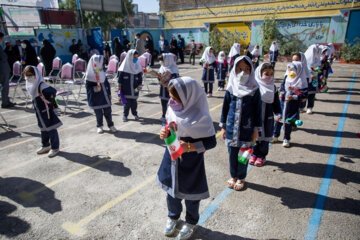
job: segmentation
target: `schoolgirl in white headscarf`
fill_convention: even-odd
[[[258,131],[261,127],[261,98],[257,83],[255,79],[255,75],[252,60],[246,56],[241,56],[236,59],[234,65],[230,73],[229,80],[224,99],[220,123],[222,137],[228,147],[229,156],[230,172],[231,177],[227,182],[228,187],[238,191],[243,189],[245,185],[246,171],[248,161],[244,164],[238,162],[238,156],[240,148],[247,149],[253,145],[257,137]]]
[[[241,47],[240,43],[234,43],[230,50],[228,57],[231,58],[237,55],[238,55],[242,54],[240,52],[240,47]]]
[[[216,56],[215,58],[213,47],[209,46],[205,49],[205,50],[200,61],[200,65],[201,63],[203,67],[202,82],[204,83],[204,87],[205,91],[206,92],[208,97],[212,97],[213,84],[215,80]]]
[[[277,58],[279,53],[279,49],[276,41],[273,41],[269,49],[270,59],[270,61],[272,65],[274,68],[275,70],[276,61],[277,63]]]
[[[157,182],[161,188],[167,192],[167,196],[168,218],[165,229],[165,235],[169,236],[174,233],[176,224],[179,220],[182,210],[179,206],[184,198],[186,207],[186,221],[177,237],[182,240],[185,236],[189,238],[196,229],[199,218],[199,210],[200,200],[208,198],[209,194],[204,163],[204,152],[216,146],[215,130],[213,124],[210,114],[206,96],[199,83],[195,80],[189,77],[181,77],[171,80],[169,86],[169,90],[171,97],[166,117],[167,126],[174,126],[173,128],[177,129],[175,143],[166,148],[157,176]],[[160,139],[169,138],[170,131],[166,128],[160,131]],[[168,148],[173,152],[180,148],[180,145],[182,150],[177,154],[182,156],[172,160]]]
[[[37,154],[43,154],[48,153],[48,157],[52,157],[56,156],[59,152],[59,148],[60,144],[57,128],[61,126],[62,123],[54,111],[54,109],[56,106],[55,99],[57,90],[43,82],[42,76],[39,70],[36,67],[28,65],[25,69],[23,73],[26,81],[26,90],[30,96],[32,100],[39,127],[41,132],[42,143],[42,147],[37,150]]]
[[[142,67],[138,61],[138,53],[133,49],[128,51],[124,60],[118,70],[118,90],[125,96],[126,100],[124,104],[124,108],[123,121],[128,121],[128,117],[130,109],[136,121],[139,119],[137,112],[137,98],[139,97],[139,93],[142,88]]]
[[[223,90],[224,90],[225,84],[225,80],[227,79],[228,73],[228,68],[229,68],[228,64],[226,60],[226,56],[224,51],[220,51],[218,55],[218,58],[216,64],[216,72],[218,83],[218,91]]]
[[[110,85],[106,77],[105,73],[103,69],[103,63],[104,57],[101,55],[94,55],[90,58],[85,75],[87,95],[88,104],[90,108],[94,110],[96,116],[97,122],[97,131],[99,134],[103,133],[103,117],[105,117],[108,126],[111,132],[115,132],[117,131],[112,120],[111,97],[111,90]]]
[[[176,62],[176,57],[174,54],[170,53],[164,53],[162,54],[163,58],[163,61],[162,59],[160,70],[159,68],[159,73],[163,74],[164,73],[167,71],[168,71],[173,74],[179,74],[179,71]]]

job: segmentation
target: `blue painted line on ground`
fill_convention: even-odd
[[[326,167],[326,171],[321,184],[316,201],[315,206],[310,217],[305,237],[304,240],[311,240],[316,239],[319,227],[320,227],[322,217],[324,212],[324,208],[330,186],[331,183],[333,171],[336,161],[338,149],[341,143],[342,136],[342,132],[344,127],[350,99],[352,90],[354,83],[356,73],[354,71],[353,76],[348,92],[341,116],[338,123],[338,127],[331,152]]]
[[[217,209],[223,200],[234,190],[229,188],[225,188],[207,207],[202,213],[199,220],[198,224],[199,226],[203,226],[206,222],[212,215]],[[247,174],[249,173],[253,166],[249,164],[247,170]]]

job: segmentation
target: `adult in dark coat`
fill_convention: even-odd
[[[151,66],[155,65],[154,64],[155,53],[154,52],[154,45],[152,39],[151,40],[148,36],[147,38],[146,36],[145,49],[149,51],[149,52],[152,56],[151,61]]]
[[[120,60],[120,56],[123,51],[123,47],[120,41],[119,37],[116,37],[113,42],[114,46],[114,55],[116,55]]]
[[[14,104],[9,101],[9,96],[8,98],[9,90],[9,81],[10,69],[7,59],[8,61],[7,56],[4,52],[2,47],[1,44],[4,38],[4,34],[0,31],[0,80],[1,90],[2,108],[9,108],[14,106]]]
[[[69,48],[69,52],[70,51],[72,55],[77,54],[79,54],[79,47],[77,43],[76,44],[76,39],[72,39],[72,44]]]
[[[170,44],[170,52],[176,55],[177,57],[177,52],[178,44],[176,39],[175,36],[172,36],[172,38]]]
[[[108,64],[109,62],[109,61],[111,54],[111,49],[109,43],[106,43],[104,49],[104,64]]]
[[[14,62],[15,62],[19,59],[17,59],[17,54],[15,52],[16,47],[13,47],[11,43],[12,42],[6,42],[6,46],[4,50],[5,53],[7,54],[9,66],[10,66],[11,72],[12,73],[13,66]]]
[[[130,49],[131,45],[129,40],[124,36],[123,39],[124,51],[126,51],[126,52]]]
[[[36,54],[35,50],[32,46],[30,42],[28,40],[24,40],[22,43],[23,52],[22,61],[23,59],[22,63],[23,67],[30,65],[36,67],[38,63],[37,55]]]
[[[41,59],[44,64],[45,68],[45,75],[47,76],[49,75],[52,68],[52,62],[55,57],[56,53],[56,51],[55,49],[48,40],[45,40],[44,39],[42,48],[40,50],[40,55]]]

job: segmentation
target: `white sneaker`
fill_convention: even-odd
[[[51,149],[49,153],[48,152],[48,157],[51,158],[56,156],[60,151],[59,149]]]
[[[312,108],[308,108],[306,112],[308,114],[312,114],[313,112],[312,113]]]
[[[185,223],[179,233],[176,238],[176,240],[186,240],[190,238],[191,238],[191,237],[195,231],[197,225],[193,225],[188,223]]]
[[[98,127],[97,129],[97,133],[101,134],[104,133],[103,128],[102,127]]]
[[[117,129],[113,126],[112,126],[109,128],[111,133],[113,133],[117,132]]]
[[[168,237],[173,235],[176,229],[176,226],[178,222],[178,220],[174,220],[170,218],[168,218],[166,224],[166,226],[164,232],[165,236],[169,236]]]
[[[49,146],[45,147],[42,147],[37,150],[37,154],[43,154],[48,153],[51,149],[51,147]]]
[[[222,89],[219,87],[218,86],[217,91],[220,91]]]
[[[283,142],[282,146],[287,148],[290,147],[290,141],[286,139],[284,139]]]

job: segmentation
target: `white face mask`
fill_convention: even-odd
[[[21,47],[25,49],[26,48],[26,44],[25,43],[21,43]]]
[[[34,76],[25,76],[25,80],[29,82],[30,83],[35,83],[36,79],[36,77]]]
[[[249,76],[249,74],[247,74],[243,71],[237,75],[237,77],[238,81],[239,79],[240,85],[244,85],[248,80]]]

